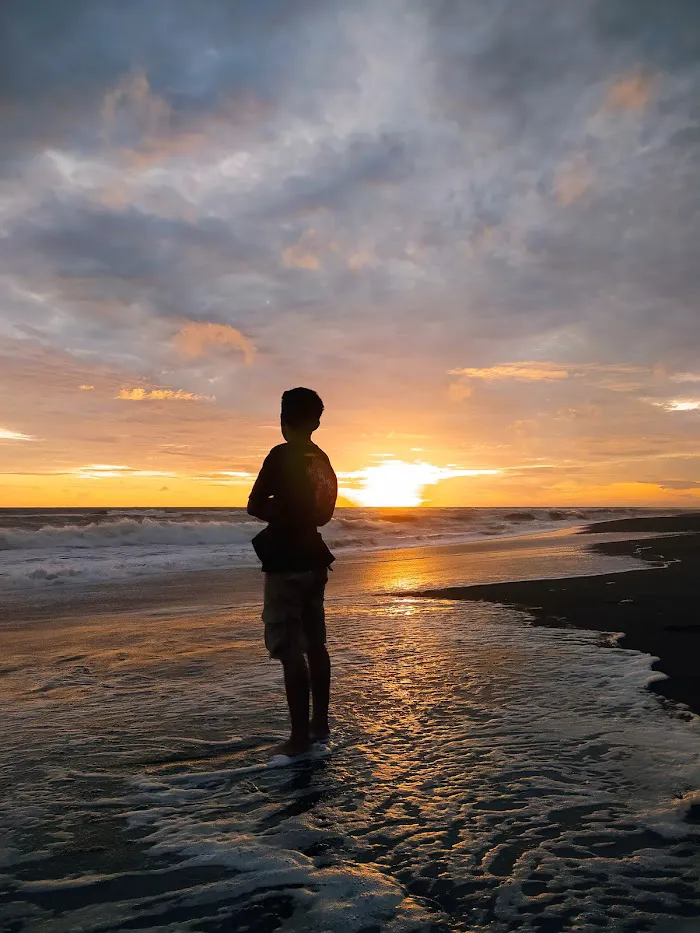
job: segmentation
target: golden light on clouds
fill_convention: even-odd
[[[319,269],[320,263],[317,255],[302,244],[297,244],[292,246],[285,248],[282,255],[284,268],[295,268],[310,271],[315,271]]]
[[[604,107],[608,110],[639,112],[643,112],[649,104],[657,84],[657,76],[646,73],[640,69],[619,79],[608,88],[604,100]]]
[[[700,400],[696,399],[673,399],[654,403],[657,407],[661,407],[667,411],[695,411],[700,410]]]
[[[145,389],[141,387],[134,388],[122,388],[115,398],[122,400],[139,401],[159,401],[163,400],[172,401],[194,401],[211,400],[211,397],[199,395],[181,390],[155,389]]]
[[[348,268],[353,271],[359,271],[363,269],[371,263],[373,257],[366,251],[359,251],[350,256],[347,262]]]
[[[175,474],[167,471],[147,470],[135,470],[128,466],[108,464],[92,464],[86,466],[77,468],[72,472],[74,476],[84,479],[106,479],[122,477],[159,477],[174,476]]]
[[[239,330],[229,325],[210,322],[189,322],[176,335],[173,340],[173,345],[182,355],[192,357],[202,357],[210,350],[224,348],[235,349],[241,352],[247,364],[253,363],[256,352],[256,348],[253,342]]]
[[[452,402],[460,402],[465,400],[473,394],[474,390],[472,386],[466,382],[454,382],[449,385],[448,390],[448,399]]]
[[[554,191],[558,203],[563,206],[569,206],[580,199],[591,187],[593,179],[592,170],[585,156],[579,156],[560,168],[555,178]]]
[[[500,364],[484,368],[466,368],[451,370],[449,374],[476,379],[490,381],[506,379],[511,379],[525,381],[542,381],[566,379],[570,372],[559,364],[548,362],[531,362],[525,361]]]
[[[6,428],[0,428],[0,441],[4,440],[15,441],[30,441],[35,439],[29,435],[23,433],[10,430]]]
[[[398,460],[388,460],[380,464],[356,471],[338,474],[341,481],[339,492],[355,504],[367,507],[407,507],[420,506],[424,500],[422,494],[426,487],[451,478],[500,474],[499,470],[472,470],[453,467],[440,467],[427,463],[414,463]],[[353,485],[345,485],[346,480],[354,481]]]

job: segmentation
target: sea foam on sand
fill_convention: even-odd
[[[85,639],[46,629],[51,651],[32,647],[2,678],[0,779],[7,790],[0,821],[7,842],[1,908],[21,929],[92,930],[130,926],[194,931],[220,927],[241,930],[398,931],[457,930],[466,933],[539,933],[543,930],[678,933],[700,913],[697,860],[700,829],[684,818],[700,783],[700,720],[672,716],[644,687],[651,677],[648,656],[603,645],[597,633],[531,627],[526,615],[504,607],[356,593],[352,600],[328,600],[328,620],[334,669],[335,750],[330,757],[280,769],[261,769],[287,725],[279,667],[264,656],[257,607],[238,607],[226,613],[136,617],[85,627]]]

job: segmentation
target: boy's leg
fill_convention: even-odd
[[[282,573],[265,573],[263,619],[265,626],[265,643],[271,657],[281,661],[283,668],[286,695],[291,719],[291,737],[276,750],[278,754],[294,755],[303,753],[310,748],[309,727],[309,673],[303,651],[304,642],[301,618],[302,610],[302,592],[299,575]]]
[[[308,589],[305,593],[303,619],[309,665],[311,693],[313,700],[313,714],[310,725],[311,739],[324,740],[328,738],[330,730],[328,716],[331,674],[331,664],[326,645],[326,635],[324,601],[325,588],[328,576],[327,570],[314,572]]]
[[[290,738],[277,749],[278,753],[293,756],[307,751],[310,747],[309,698],[309,673],[303,652],[295,646],[283,654],[280,658],[283,667],[285,688],[291,722],[291,731]]]
[[[310,723],[310,731],[311,739],[323,741],[329,737],[330,731],[328,715],[330,691],[331,667],[329,655],[325,644],[309,646],[308,654],[310,674],[311,691],[313,699],[313,717]]]

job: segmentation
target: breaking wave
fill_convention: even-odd
[[[3,555],[0,573],[0,584],[19,585],[91,581],[165,572],[238,566],[256,563],[250,542],[262,526],[242,509],[217,509],[0,510],[0,551]],[[338,509],[334,518],[323,530],[324,537],[333,551],[388,549],[453,544],[495,538],[534,534],[632,514],[643,514],[645,510],[627,509],[604,510],[546,509],[519,510],[454,508],[436,509],[357,509]]]

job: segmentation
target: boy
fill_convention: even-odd
[[[337,496],[337,480],[327,455],[311,441],[311,435],[319,426],[324,406],[319,396],[310,389],[300,387],[283,392],[281,403],[281,430],[286,442],[273,448],[265,460],[250,495],[247,512],[269,524],[252,541],[265,573],[263,618],[266,645],[271,657],[281,660],[291,721],[291,737],[277,749],[277,753],[293,756],[308,752],[313,741],[325,741],[329,735],[328,711],[330,684],[330,661],[325,642],[324,592],[330,564],[335,560],[317,529],[331,521]],[[309,689],[313,700],[313,717],[309,720]]]

